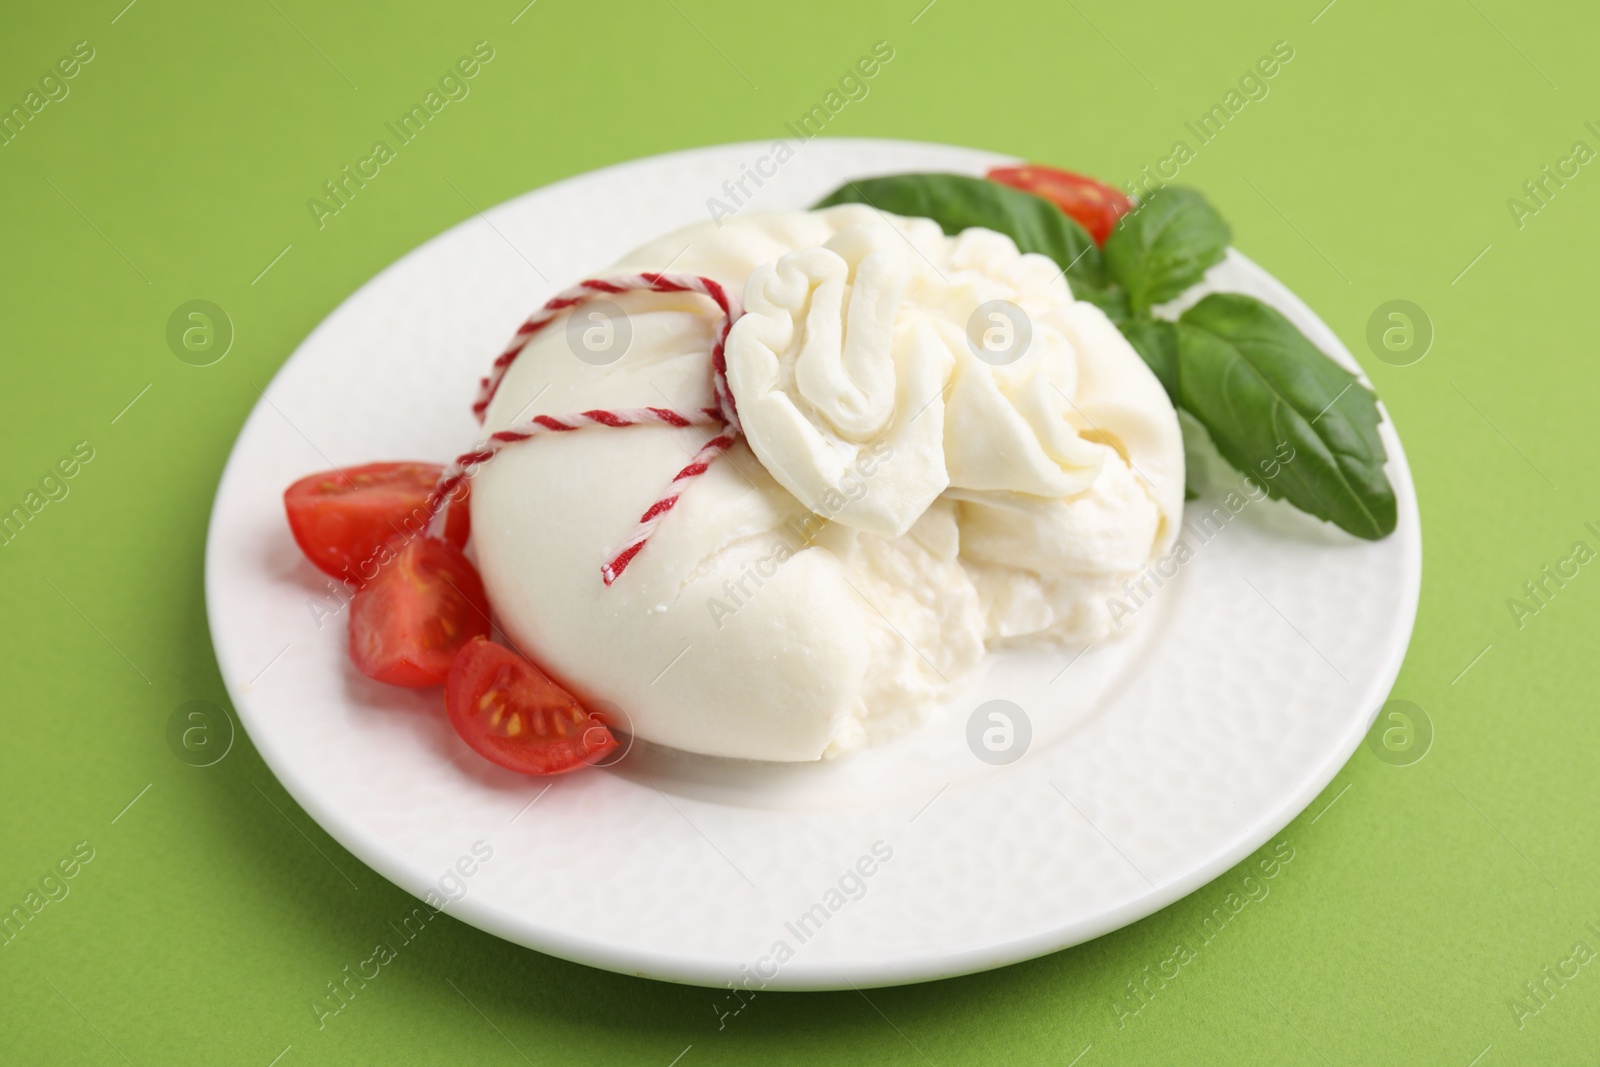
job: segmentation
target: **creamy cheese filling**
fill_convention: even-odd
[[[728,339],[728,374],[745,437],[691,485],[622,578],[606,588],[598,568],[709,432],[660,426],[583,430],[509,447],[475,477],[472,500],[476,554],[502,628],[581,696],[625,708],[639,738],[710,755],[790,761],[833,755],[904,733],[965,682],[987,648],[1003,643],[1095,641],[1111,630],[1105,599],[1172,545],[1183,505],[1183,453],[1176,415],[1156,379],[1100,310],[1073,299],[1059,268],[1045,257],[1019,254],[1009,238],[981,229],[946,238],[936,224],[849,205],[813,212],[773,213],[690,227],[638,249],[605,274],[657,269],[704,275],[743,291],[746,310]],[[545,330],[512,366],[487,414],[490,432],[537,415],[646,404],[692,410],[712,403],[708,359],[715,319],[703,297],[636,293],[617,296],[630,340],[621,359],[602,365],[572,350],[574,331]]]

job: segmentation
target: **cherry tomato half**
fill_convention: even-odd
[[[447,715],[457,732],[470,747],[492,762],[513,771],[534,775],[554,775],[584,767],[616,749],[617,741],[602,718],[587,711],[573,696],[546,677],[540,669],[515,651],[481,637],[462,648],[451,669],[446,690]]]
[[[422,462],[389,462],[317,473],[298,480],[283,495],[292,535],[308,559],[323,572],[360,586],[376,576],[378,551],[393,538],[417,536],[427,523],[427,502],[443,468]],[[458,548],[464,546],[469,535],[470,521],[464,482],[462,492],[451,501],[445,537]]]
[[[1026,164],[1021,166],[992,168],[987,175],[990,180],[1030,193],[1052,202],[1086,229],[1097,245],[1103,245],[1120,217],[1130,211],[1133,205],[1125,195],[1112,187],[1090,178],[1067,171],[1035,164]]]
[[[379,549],[380,565],[376,577],[360,588],[351,599],[348,648],[351,660],[363,674],[389,684],[418,687],[442,684],[448,678],[455,655],[467,642],[490,632],[489,605],[482,581],[472,563],[453,545],[434,538],[417,537],[403,544],[392,543]]]

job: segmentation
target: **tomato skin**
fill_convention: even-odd
[[[1020,166],[992,168],[987,174],[988,179],[1032,194],[1050,201],[1085,228],[1097,245],[1103,245],[1120,217],[1132,210],[1133,205],[1127,196],[1110,186],[1091,178],[1067,171],[1035,164],[1025,164]]]
[[[525,657],[482,636],[467,643],[458,654],[450,672],[446,690],[447,715],[459,735],[475,751],[497,765],[526,775],[556,775],[587,766],[618,748],[617,741],[602,718],[591,713]]]
[[[348,652],[353,663],[364,674],[381,682],[413,688],[444,684],[459,648],[490,632],[489,601],[475,567],[454,545],[439,539],[417,537],[405,543],[394,542],[379,549],[380,566],[376,577],[357,590],[350,603]]]
[[[395,538],[417,537],[427,524],[427,503],[443,468],[438,465],[418,462],[389,462],[315,473],[297,481],[284,492],[284,504],[291,532],[305,556],[323,572],[360,587],[376,576],[378,551]],[[470,518],[464,482],[461,494],[452,499],[444,536],[457,548],[464,547],[470,532]]]

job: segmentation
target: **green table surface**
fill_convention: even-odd
[[[763,4],[686,0],[599,5],[560,0],[350,5],[99,0],[82,4],[9,3],[0,15],[0,107],[26,111],[0,148],[0,506],[43,505],[0,550],[4,740],[0,747],[0,909],[30,912],[0,936],[0,1060],[7,1064],[908,1064],[1590,1064],[1600,1059],[1600,786],[1596,786],[1597,577],[1545,578],[1582,543],[1600,549],[1594,248],[1600,207],[1600,80],[1591,57],[1600,21],[1592,7],[1463,0],[1400,7],[1363,0],[1124,5],[1095,0],[1009,5],[961,0]],[[1425,758],[1399,766],[1364,746],[1281,838],[1295,853],[1269,891],[1141,1003],[1128,994],[1250,870],[1247,864],[1145,921],[1077,948],[983,975],[863,994],[763,994],[719,1024],[716,993],[615,975],[535,954],[444,916],[333,1017],[311,1006],[345,967],[363,960],[412,900],[338,846],[286,795],[245,737],[209,768],[180,763],[166,739],[169,718],[187,700],[227,701],[208,639],[201,562],[211,500],[233,437],[281,361],[337,303],[396,257],[482,208],[555,180],[630,158],[702,144],[777,138],[880,39],[895,55],[826,132],[958,143],[1129,179],[1185,141],[1194,152],[1178,180],[1203,188],[1234,226],[1236,244],[1297,290],[1356,351],[1406,443],[1422,506],[1426,567],[1416,633],[1393,695],[1421,707],[1433,731]],[[421,136],[320,228],[306,202],[481,40],[495,56]],[[176,359],[166,333],[175,309],[200,298],[223,308],[236,334],[225,358],[207,367]],[[1435,335],[1424,359],[1380,358],[1365,340],[1375,310],[1398,298],[1422,307]],[[1280,41],[1294,56],[1203,146],[1190,128]]]

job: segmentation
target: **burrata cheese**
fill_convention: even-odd
[[[639,739],[709,755],[780,761],[818,760],[907,732],[968,678],[987,648],[1022,642],[1079,643],[1104,638],[1112,629],[1106,601],[1172,546],[1181,518],[1185,466],[1177,417],[1158,381],[1102,311],[1073,297],[1060,268],[1045,256],[1020,254],[1009,238],[977,228],[949,238],[930,220],[892,217],[863,205],[754,215],[688,227],[637,249],[599,276],[655,270],[706,276],[743,295],[745,311],[728,336],[726,364],[744,436],[689,487],[624,574],[607,588],[599,568],[714,429],[648,425],[547,435],[507,448],[475,475],[471,499],[475,552],[499,622],[508,636],[580,697],[622,707]],[[709,356],[718,319],[710,300],[691,294],[624,293],[611,299],[625,314],[626,351],[612,363],[573,349],[581,331],[543,330],[510,368],[486,414],[486,431],[591,408],[668,407],[687,412],[713,406]]]

